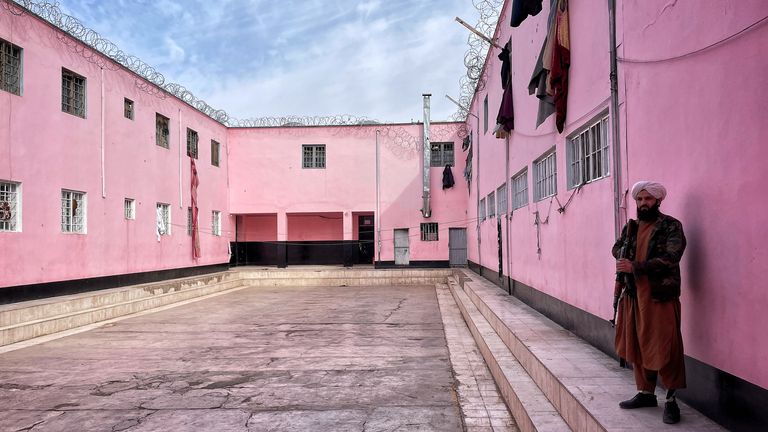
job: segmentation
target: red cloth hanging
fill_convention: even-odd
[[[554,102],[556,115],[556,125],[559,132],[563,131],[566,117],[568,88],[569,82],[568,78],[570,65],[570,44],[569,31],[568,0],[558,0],[557,9],[555,19],[554,43],[552,53],[550,80]]]
[[[193,258],[199,258],[201,255],[198,226],[198,217],[197,194],[197,188],[199,184],[199,179],[194,158],[190,158],[191,164],[191,206],[192,218],[191,225],[193,249]]]

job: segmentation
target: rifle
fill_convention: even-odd
[[[617,273],[617,280],[622,282],[623,287],[619,295],[614,295],[613,306],[614,311],[612,320],[610,320],[611,326],[615,328],[619,301],[626,295],[634,297],[636,292],[636,288],[634,282],[634,276],[630,273]],[[627,223],[627,228],[624,242],[619,252],[619,258],[628,258],[629,254],[629,248],[632,236],[635,234],[637,222],[631,218]]]

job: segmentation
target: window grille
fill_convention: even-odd
[[[215,236],[221,236],[221,212],[219,211],[212,211],[212,234]]]
[[[498,213],[500,216],[507,213],[508,209],[507,200],[507,187],[506,183],[500,186],[496,191],[496,194]]]
[[[326,168],[326,156],[325,145],[302,145],[303,153],[303,168]]]
[[[21,95],[22,69],[22,49],[19,47],[1,39],[0,40],[0,89],[17,95]]]
[[[188,206],[187,211],[187,235],[191,236],[193,231],[193,217],[192,208]]]
[[[438,223],[429,222],[431,223],[421,223],[420,225],[421,241],[439,241],[438,228]]]
[[[444,167],[447,165],[454,165],[454,142],[431,142],[431,160],[430,167]]]
[[[62,190],[61,197],[61,228],[63,233],[86,233],[86,194],[82,192],[71,191],[67,190]]]
[[[220,143],[214,140],[211,140],[211,164],[218,167],[220,164]]]
[[[187,127],[187,155],[195,159],[199,158],[198,157],[198,141],[199,137],[197,132]]]
[[[526,168],[523,172],[512,178],[512,209],[514,210],[526,206],[528,203],[528,180],[527,176],[528,172]]]
[[[488,207],[487,216],[489,218],[494,217],[496,214],[495,196],[495,192],[493,190],[487,197],[487,203]]]
[[[553,151],[533,163],[534,174],[534,198],[536,202],[548,197],[553,196],[557,193],[556,176],[557,172],[556,165],[556,153]]]
[[[86,112],[86,78],[66,69],[62,69],[62,111],[74,115],[85,118]]]
[[[131,99],[124,98],[124,117],[133,120],[134,118],[134,103]]]
[[[156,145],[168,149],[169,147],[169,132],[170,130],[169,125],[170,119],[156,112]]]
[[[156,208],[157,217],[156,222],[157,230],[157,234],[161,236],[170,235],[171,233],[170,214],[171,210],[169,204],[161,203],[157,203]]]
[[[125,198],[124,203],[124,215],[125,219],[131,220],[135,219],[135,199]]]
[[[17,232],[21,230],[21,220],[20,216],[21,206],[21,192],[19,183],[0,181],[0,232]]]
[[[486,95],[484,100],[483,109],[484,117],[483,115],[484,121],[484,133],[487,133],[488,129],[489,122],[488,121],[489,110],[488,103],[488,95]]]
[[[484,197],[480,201],[479,206],[479,210],[478,212],[480,221],[482,221],[486,219],[486,202]]]
[[[568,140],[567,147],[568,173],[568,189],[605,177],[609,175],[608,126],[608,116],[606,115],[589,126]]]

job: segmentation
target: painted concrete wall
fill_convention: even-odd
[[[291,214],[287,215],[288,221],[288,241],[311,241],[334,240],[343,240],[344,231],[343,228],[343,213],[325,213],[323,214]]]
[[[292,239],[287,215],[293,213],[343,212],[343,239],[350,240],[355,237],[354,220],[357,214],[373,214],[376,209],[376,130],[379,129],[381,210],[381,261],[394,260],[393,241],[395,228],[409,228],[411,236],[411,260],[448,260],[448,227],[465,227],[468,191],[462,177],[464,162],[457,130],[460,125],[453,123],[432,124],[432,141],[453,141],[457,150],[453,172],[457,184],[451,189],[442,190],[442,168],[431,168],[432,217],[426,220],[420,214],[422,192],[421,169],[421,124],[327,127],[295,127],[251,129],[230,129],[227,134],[230,145],[230,209],[233,214],[248,214],[278,211],[278,240]],[[326,144],[326,169],[302,169],[302,144]],[[419,235],[420,222],[438,222],[441,231],[438,242],[421,242]]]
[[[32,16],[17,17],[0,7],[0,38],[23,48],[23,94],[19,96],[0,90],[0,179],[21,182],[23,191],[22,232],[0,232],[0,247],[5,257],[0,268],[0,287],[149,271],[228,262],[228,235],[231,230],[227,210],[227,135],[224,127],[174,97],[144,92],[137,85],[146,83],[120,67],[97,56],[104,67],[88,60],[77,51],[83,47],[72,41],[62,42],[62,33]],[[187,208],[190,202],[190,161],[178,148],[186,146],[184,135],[188,126],[199,133],[199,199],[202,258],[192,259],[191,239],[186,232]],[[87,234],[65,234],[61,232],[61,192],[64,188],[87,193]],[[87,113],[84,119],[61,111],[62,67],[87,78]],[[172,204],[172,234],[157,240],[155,232],[157,202]],[[155,145],[155,112],[170,118],[170,150]],[[220,141],[222,148],[221,167],[212,166],[210,160],[210,139]],[[211,210],[222,211],[222,237],[211,235]],[[136,199],[136,220],[123,219],[124,198]],[[123,102],[126,97],[135,102],[135,120],[123,117]],[[102,131],[104,153],[104,196],[102,192]]]
[[[683,260],[683,328],[686,354],[763,387],[768,387],[768,372],[758,360],[768,356],[768,346],[758,332],[768,324],[768,316],[754,305],[768,304],[761,276],[766,272],[766,249],[761,242],[768,234],[758,197],[768,176],[763,166],[768,150],[762,145],[768,137],[768,129],[761,117],[768,107],[764,95],[768,79],[761,71],[768,67],[768,27],[759,27],[716,48],[683,58],[649,63],[621,62],[619,72],[622,169],[620,195],[637,180],[652,179],[665,183],[670,193],[661,210],[683,221],[690,246]],[[571,66],[567,124],[562,134],[556,132],[553,116],[536,129],[537,98],[528,95],[527,87],[546,31],[548,7],[513,30],[509,25],[510,2],[506,3],[496,34],[500,45],[512,40],[512,70],[516,129],[509,139],[509,165],[505,166],[505,142],[490,135],[501,99],[499,50],[492,49],[486,61],[487,85],[473,99],[471,111],[480,117],[480,138],[476,140],[473,170],[480,179],[471,189],[469,218],[477,217],[477,196],[483,197],[527,166],[530,204],[509,214],[510,259],[504,245],[504,271],[515,279],[597,316],[610,318],[614,266],[609,249],[614,240],[613,174],[584,186],[577,194],[566,188],[566,139],[590,120],[610,110],[608,10],[604,0],[587,0],[570,4]],[[671,6],[664,0],[622,2],[619,11],[619,57],[642,60],[664,59],[692,52],[739,32],[768,13],[768,3],[756,1],[679,2]],[[557,198],[533,202],[532,162],[552,148],[557,151]],[[498,267],[495,219],[479,222],[479,231],[470,230],[470,260],[495,271]],[[489,95],[490,132],[482,133],[483,99]],[[631,196],[621,217],[636,215]],[[477,131],[479,121],[470,116],[468,126]],[[502,219],[503,235],[506,240],[506,219]],[[571,200],[563,213],[557,211]]]
[[[237,228],[237,241],[277,241],[277,214],[266,214],[264,215],[247,215],[239,217],[239,224]]]

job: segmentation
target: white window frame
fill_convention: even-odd
[[[166,149],[170,149],[170,118],[163,115],[159,113],[156,113],[156,146],[158,146]],[[164,128],[161,126],[165,126]]]
[[[487,216],[488,218],[492,218],[496,216],[496,208],[495,195],[495,191],[491,191],[488,195],[486,200],[488,207]]]
[[[508,211],[507,186],[506,182],[504,183],[496,189],[496,196],[498,212],[499,216],[506,214]]]
[[[171,206],[170,204],[158,202],[156,205],[156,231],[159,236],[169,236],[172,234],[171,215]]]
[[[2,90],[16,95],[21,96],[23,88],[23,55],[24,49],[6,40],[0,39],[0,90]]]
[[[22,232],[22,188],[21,183],[9,181],[0,180],[0,232]]]
[[[479,203],[478,216],[480,220],[480,221],[484,221],[486,218],[486,199],[482,198]]]
[[[325,144],[302,144],[302,165],[303,169],[326,169],[326,163],[327,153]]]
[[[420,224],[420,233],[421,241],[439,241],[439,227],[437,222],[425,222]]]
[[[62,233],[71,234],[87,234],[87,193],[73,190],[61,189],[61,227]]]
[[[86,119],[87,111],[87,78],[68,69],[62,67],[61,82],[61,107],[63,112]]]
[[[213,209],[212,214],[212,234],[215,236],[221,236],[221,212]]]
[[[135,207],[135,199],[129,198],[124,198],[124,218],[127,220],[135,220],[136,216]]]
[[[529,202],[528,197],[528,170],[527,168],[511,178],[512,190],[512,211],[527,206]]]
[[[573,135],[566,141],[568,176],[568,189],[572,189],[580,185],[592,182],[610,176],[609,135],[609,117],[607,113],[591,122]]]
[[[199,134],[194,130],[190,128],[187,128],[187,156],[191,157],[194,159],[198,159],[199,145]]]
[[[556,152],[553,148],[533,163],[534,181],[534,201],[537,202],[556,195],[557,193],[557,165]]]

